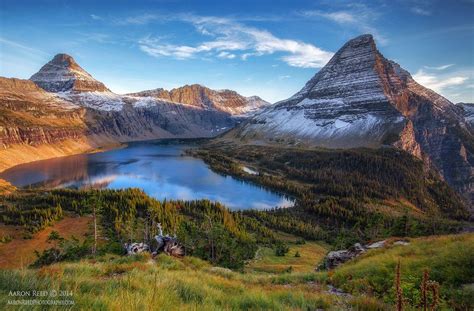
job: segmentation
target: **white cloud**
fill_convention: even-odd
[[[137,25],[143,25],[148,23],[159,18],[160,17],[155,14],[142,14],[144,15],[139,15],[131,17],[125,18],[127,19],[117,21],[117,24],[128,25],[126,24]]]
[[[232,59],[236,57],[236,55],[225,51],[220,52],[217,56],[217,57],[222,58],[228,59]]]
[[[184,15],[179,17],[180,21],[192,23],[199,32],[203,35],[213,37],[213,40],[205,41],[199,44],[193,46],[187,45],[176,45],[163,42],[159,39],[148,37],[139,41],[140,49],[152,56],[170,56],[179,59],[185,59],[194,57],[204,52],[215,52],[215,56],[222,58],[225,52],[225,56],[233,58],[236,57],[235,52],[238,51],[242,52],[241,59],[245,60],[252,56],[259,56],[279,53],[286,54],[279,58],[290,66],[308,68],[319,68],[325,65],[334,54],[311,44],[296,40],[279,38],[267,31],[247,26],[226,18],[214,17],[206,17],[190,15]]]
[[[102,20],[103,18],[101,16],[93,14],[90,14],[90,17],[94,20]]]
[[[425,16],[429,16],[431,15],[431,11],[428,10],[420,7],[413,7],[409,10],[413,13],[419,15]]]
[[[434,66],[435,67],[429,66],[423,66],[427,69],[436,70],[444,70],[448,68],[453,66],[455,64],[446,64],[448,65]]]
[[[307,16],[318,16],[326,18],[331,20],[340,24],[350,23],[354,23],[358,21],[357,20],[355,16],[351,13],[346,11],[326,12],[320,11],[307,11],[303,13]]]
[[[45,52],[38,49],[32,48],[30,47],[15,41],[10,40],[0,37],[0,43],[7,45],[16,49],[21,52],[31,54],[29,55],[40,57],[45,56],[49,56],[49,54]]]
[[[348,4],[344,10],[329,11],[311,10],[302,12],[301,15],[308,18],[316,17],[317,18],[324,18],[334,22],[342,26],[358,30],[358,32],[369,33],[373,35],[380,44],[385,45],[389,40],[379,32],[373,25],[379,17],[379,13],[363,4]]]
[[[431,73],[428,73],[422,70],[418,70],[413,76],[416,81],[426,87],[431,89],[436,92],[442,92],[449,87],[456,86],[464,84],[469,78],[465,76],[457,76],[443,77],[439,77]]]

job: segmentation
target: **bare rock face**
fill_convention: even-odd
[[[97,91],[101,92],[110,90],[102,83],[96,80],[88,73],[78,65],[72,57],[66,54],[57,54],[53,59],[42,67],[39,72],[38,72],[29,79],[34,82],[39,86],[47,91],[54,92],[58,92],[75,91],[79,92],[92,91]]]
[[[470,128],[474,128],[474,103],[458,103],[457,106],[458,106],[463,110],[463,114],[465,119],[465,122],[469,124],[472,127]]]
[[[109,140],[123,142],[137,140],[168,138],[190,138],[215,136],[228,129],[234,127],[238,120],[232,117],[231,113],[224,110],[216,109],[203,98],[199,104],[183,104],[180,100],[189,100],[197,98],[194,91],[185,92],[179,96],[172,92],[172,98],[177,99],[176,103],[162,94],[161,90],[146,91],[135,94],[121,95],[113,93],[102,83],[96,80],[76,63],[71,56],[64,54],[58,54],[37,73],[32,76],[31,80],[44,90],[48,91],[51,97],[69,106],[82,107],[85,111],[83,120],[86,125],[85,131],[87,136],[98,136],[105,137]],[[213,91],[204,87],[200,87],[202,94]]]
[[[270,105],[270,104],[257,96],[245,97],[232,90],[213,90],[198,84],[193,84],[173,89],[169,91],[162,88],[135,93],[127,95],[136,96],[149,96],[173,102],[182,103],[184,104],[209,110],[215,110],[225,112],[234,115],[241,115],[259,110],[261,108]]]
[[[377,52],[371,36],[361,36],[345,44],[333,57],[327,65],[308,81],[303,89],[290,98],[275,104],[256,116],[243,128],[241,135],[245,137],[256,135],[256,136],[298,139],[329,148],[345,148],[365,146],[378,147],[384,142],[400,132],[406,123],[403,116],[390,102],[384,92],[378,73],[375,69],[377,60]]]
[[[85,109],[62,100],[38,87],[32,82],[27,80],[13,79],[9,79],[0,77],[0,146],[4,148],[17,144],[37,145],[54,143],[68,139],[78,139],[85,136],[86,129],[86,125],[84,121]]]
[[[453,104],[443,97],[417,83],[408,72],[404,70],[397,64],[384,58],[377,48],[371,35],[362,35],[346,43],[333,57],[300,91],[290,98],[268,107],[232,131],[229,136],[249,140],[260,140],[301,143],[330,148],[379,147],[385,145],[393,145],[406,151],[423,160],[427,168],[435,168],[445,180],[473,203],[474,197],[474,140],[471,127],[463,114],[463,109]]]

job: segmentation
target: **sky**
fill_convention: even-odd
[[[370,33],[374,35],[378,48],[386,58],[393,60],[409,71],[417,81],[443,95],[453,102],[474,102],[474,0],[374,0],[370,1],[312,0],[271,1],[265,0],[222,0],[218,1],[164,0],[130,1],[0,0],[0,76],[27,79],[36,72],[57,53],[68,53],[89,73],[118,94],[157,88],[170,89],[184,85],[198,83],[214,89],[232,89],[246,96],[257,95],[271,102],[286,99],[298,91],[331,57],[346,41],[361,34]]]

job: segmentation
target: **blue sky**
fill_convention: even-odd
[[[474,0],[433,1],[417,0],[384,0],[362,1],[315,0],[269,1],[264,0],[240,1],[227,0],[215,1],[152,0],[144,1],[38,1],[0,0],[0,76],[28,78],[57,53],[69,53],[85,69],[115,92],[122,93],[162,87],[169,89],[186,84],[199,83],[215,89],[233,89],[244,95],[258,95],[272,102],[287,98],[300,89],[346,41],[360,34],[371,33],[375,36],[379,50],[388,58],[393,60],[412,73],[417,81],[435,90],[454,102],[474,102]]]

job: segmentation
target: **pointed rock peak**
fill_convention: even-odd
[[[365,34],[354,38],[350,40],[343,45],[335,55],[344,55],[344,56],[363,52],[364,53],[372,53],[374,56],[377,51],[376,45],[373,36],[370,34]]]
[[[65,64],[63,65],[68,66],[71,64],[76,63],[72,56],[69,55],[64,53],[62,53],[55,55],[55,56],[51,62],[59,65]]]
[[[30,79],[39,86],[47,91],[54,92],[65,92],[69,91],[78,92],[97,91],[101,92],[109,90],[104,84],[96,80],[87,72],[77,64],[73,57],[67,54],[57,54],[51,61],[46,64],[36,73]]]
[[[346,44],[351,45],[372,44],[376,44],[375,43],[373,36],[370,34],[363,34],[348,41]]]

